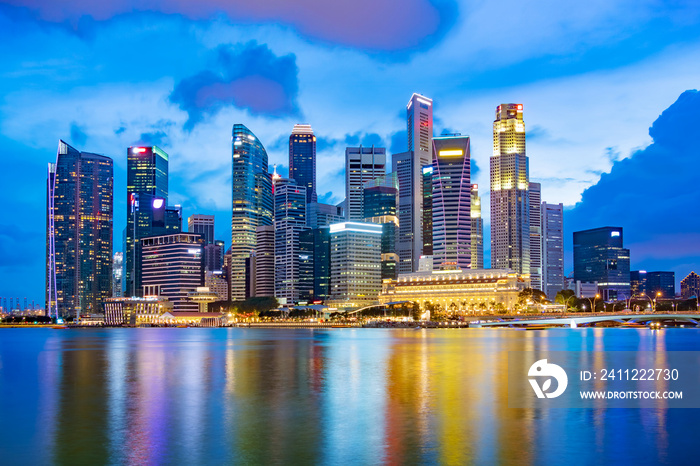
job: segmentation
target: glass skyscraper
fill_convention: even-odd
[[[268,170],[268,155],[261,142],[247,127],[241,124],[234,124],[232,131],[232,230],[230,276],[231,300],[242,300],[246,298],[246,260],[256,248],[256,230],[258,226],[272,225],[273,205],[271,176]]]
[[[621,227],[603,227],[595,229],[574,232],[573,236],[574,250],[574,280],[584,282],[597,282],[600,294],[605,301],[613,301],[629,298],[631,294],[630,279],[630,250],[623,248],[623,231]]]
[[[364,222],[382,224],[381,255],[381,279],[396,279],[397,275],[399,259],[396,249],[396,239],[398,235],[398,187],[398,178],[396,173],[391,173],[364,184]]]
[[[81,315],[102,312],[102,303],[112,295],[113,209],[113,160],[108,157],[76,150],[63,141],[59,141],[56,162],[49,164],[47,183],[47,225],[46,256],[47,276],[46,309],[50,316],[77,317]]]
[[[294,179],[297,185],[305,187],[306,191],[306,203],[317,202],[316,181],[316,138],[310,125],[295,124],[289,139],[289,178]]]
[[[433,270],[471,269],[471,211],[470,138],[465,136],[446,136],[433,138],[432,208],[433,240]]]
[[[125,296],[141,296],[141,268],[140,239],[150,236],[177,232],[181,231],[181,209],[177,207],[168,207],[168,169],[169,159],[168,154],[156,146],[135,146],[127,148],[127,226],[125,232],[124,258]]]

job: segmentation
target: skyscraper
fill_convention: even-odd
[[[630,297],[631,293],[630,286],[630,250],[623,248],[623,231],[621,227],[602,227],[589,230],[574,232],[574,281],[589,282],[597,282],[602,299],[609,301],[622,300]]]
[[[112,295],[113,163],[109,157],[78,151],[60,139],[55,163],[49,163],[47,182],[46,291],[46,309],[50,316],[78,317],[82,314],[102,312],[102,303]]]
[[[478,193],[478,184],[472,184],[471,191],[471,261],[473,269],[484,269],[483,242],[483,222],[481,208],[481,199]]]
[[[434,170],[432,164],[422,167],[422,197],[423,201],[422,218],[422,237],[423,247],[422,256],[433,256],[433,219],[432,192],[433,174]]]
[[[386,174],[386,149],[374,146],[368,147],[358,146],[360,147],[347,147],[345,152],[346,168],[346,219],[350,221],[357,221],[362,222],[364,218],[363,199],[363,190],[364,186],[367,182],[380,177]]]
[[[631,295],[632,297],[641,296],[643,297],[646,293],[646,276],[647,272],[644,270],[638,270],[636,271],[630,271],[630,283]]]
[[[530,182],[528,195],[529,209],[530,239],[530,270],[531,288],[543,291],[542,276],[542,237],[541,214],[541,187],[540,183]]]
[[[188,224],[188,232],[200,234],[204,237],[205,244],[213,244],[215,239],[215,215],[194,214],[189,217],[187,222]]]
[[[135,146],[127,148],[127,226],[125,230],[125,243],[124,247],[125,263],[125,296],[140,296],[141,290],[140,269],[140,239],[149,236],[177,232],[181,231],[177,224],[182,221],[177,217],[182,214],[177,208],[168,208],[168,169],[169,155],[156,146],[143,147]]]
[[[549,204],[545,202],[541,203],[542,265],[542,282],[543,286],[542,291],[546,294],[549,299],[553,300],[558,292],[565,289],[564,263],[563,234],[563,204]]]
[[[114,252],[113,256],[112,275],[113,282],[112,287],[112,297],[122,297],[123,293],[122,287],[123,275],[123,252]]]
[[[274,200],[275,256],[275,297],[287,300],[290,304],[300,300],[300,232],[307,229],[306,224],[306,196],[305,187],[295,185],[294,180],[280,179],[275,184]],[[313,289],[313,280],[309,285]]]
[[[398,197],[398,178],[394,172],[365,183],[364,192],[364,222],[382,225],[381,256],[381,279],[397,279],[397,268],[399,260],[396,250],[396,239],[398,232],[398,219],[397,215]]]
[[[497,107],[495,120],[493,124],[493,154],[490,160],[491,200],[491,267],[495,269],[511,269],[517,273],[530,274],[530,256],[529,183],[528,162],[525,146],[525,130],[522,104],[502,104]]]
[[[681,296],[686,299],[690,298],[691,296],[700,297],[700,276],[693,271],[681,280]]]
[[[246,298],[246,260],[254,250],[256,245],[256,230],[258,226],[272,224],[273,205],[271,176],[268,172],[268,156],[262,144],[248,128],[241,124],[234,124],[232,132],[232,165],[233,171],[232,194],[232,229],[230,287],[232,300],[242,300]]]
[[[422,171],[425,166],[432,164],[433,154],[432,138],[433,134],[433,101],[425,96],[413,93],[407,105],[407,118],[408,152],[392,154],[392,171],[397,173],[399,180],[399,237],[397,243],[397,251],[400,259],[399,268],[399,273],[409,273],[417,270],[420,256],[424,254],[423,227],[423,192],[422,187],[423,175]]]
[[[375,303],[381,290],[381,248],[382,226],[374,224],[357,222],[346,222],[330,225],[331,249],[331,300],[349,305],[361,305]]]
[[[666,299],[671,299],[675,297],[675,273],[671,271],[656,271],[646,273],[646,293],[653,298],[659,293],[658,297]]]
[[[311,228],[318,228],[335,223],[343,222],[345,218],[341,207],[336,205],[332,205],[315,202],[307,203],[307,225]]]
[[[471,216],[470,137],[462,136],[433,137],[432,209],[433,239],[433,270],[471,269]]]
[[[167,235],[146,237],[141,240],[142,267],[141,276],[144,296],[158,296],[167,297],[172,302],[175,311],[197,311],[199,306],[196,302],[187,299],[187,294],[204,285],[204,257],[203,253],[204,241],[201,235],[192,233],[177,233]]]
[[[316,138],[310,125],[295,124],[289,139],[289,177],[295,180],[297,185],[305,187],[306,191],[306,203],[317,202],[316,181]]]
[[[275,227],[271,225],[258,226],[256,234],[257,235],[255,252],[256,262],[256,289],[255,296],[271,297],[275,296]]]

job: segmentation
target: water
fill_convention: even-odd
[[[540,349],[566,351],[629,350],[700,350],[700,329],[668,329],[656,333],[645,329],[554,329],[546,331],[518,331],[506,329],[436,330],[342,329],[149,329],[0,329],[0,464],[253,464],[290,463],[355,464],[392,463],[505,464],[686,463],[695,461],[700,412],[693,409],[510,409],[507,404],[507,351]]]

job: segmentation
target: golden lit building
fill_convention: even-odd
[[[133,297],[129,298],[125,297],[106,298],[104,305],[105,309],[105,324],[110,326],[121,325],[136,326],[144,324],[153,324],[158,323],[162,314],[173,309],[173,303],[166,298],[160,297]]]
[[[405,301],[417,302],[424,309],[426,304],[440,305],[443,310],[452,311],[499,309],[509,310],[513,309],[518,300],[518,294],[529,285],[529,276],[516,273],[511,270],[481,269],[472,269],[468,270],[451,270],[420,272],[399,275],[398,280],[384,280],[379,300],[381,304],[392,302]]]

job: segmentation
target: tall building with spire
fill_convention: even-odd
[[[433,134],[433,100],[414,92],[407,105],[407,118],[408,152],[392,154],[392,171],[397,173],[399,180],[399,237],[397,241],[397,252],[400,258],[399,273],[409,273],[417,270],[419,257],[423,254],[424,243],[422,238],[423,228],[423,167],[432,164],[433,154],[432,138]]]
[[[294,179],[297,185],[306,189],[306,203],[317,202],[316,181],[316,138],[310,125],[300,124],[295,124],[289,139],[289,178]]]
[[[250,258],[256,247],[257,226],[272,225],[273,213],[272,181],[268,169],[268,155],[263,145],[247,127],[241,124],[234,124],[232,132],[232,232],[230,270],[230,291],[232,300],[244,300],[247,296],[246,273],[253,273],[246,269],[246,262],[250,263]]]
[[[78,317],[82,314],[103,312],[102,303],[112,295],[113,209],[113,160],[108,157],[76,150],[63,141],[59,141],[56,162],[49,164],[47,183],[46,291],[46,309],[50,316]]]
[[[502,104],[497,107],[495,120],[493,124],[493,154],[490,161],[491,201],[491,268],[496,269],[510,269],[519,274],[530,274],[530,254],[529,181],[528,162],[525,145],[525,129],[522,104]]]

